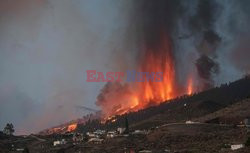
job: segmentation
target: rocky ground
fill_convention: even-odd
[[[121,136],[113,138],[106,139],[102,144],[92,144],[87,142],[83,142],[79,144],[75,145],[69,142],[65,145],[58,146],[56,147],[52,146],[53,141],[53,137],[42,138],[34,137],[29,136],[25,138],[14,138],[3,141],[2,139],[0,144],[2,153],[18,153],[18,151],[8,151],[7,147],[3,145],[8,144],[9,147],[12,142],[16,146],[20,148],[26,145],[28,149],[29,147],[29,152],[34,153],[104,153],[113,153],[138,152],[144,150],[149,150],[155,153],[167,152],[192,153],[250,153],[250,148],[245,147],[245,148],[233,151],[229,148],[231,144],[240,144],[245,142],[247,138],[247,133],[245,127],[238,127],[225,125],[207,124],[193,124],[178,123],[174,124],[168,124],[157,127],[147,134],[132,134],[128,136]]]

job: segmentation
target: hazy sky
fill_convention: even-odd
[[[104,83],[87,83],[85,70],[94,69],[102,71],[118,70],[119,66],[110,64],[114,57],[124,57],[118,54],[124,50],[123,36],[127,18],[127,11],[123,8],[127,5],[120,0],[111,1],[93,0],[21,0],[8,0],[0,2],[0,105],[0,129],[2,129],[7,122],[12,122],[16,128],[18,133],[35,131],[70,120],[88,113],[76,108],[77,104],[97,109],[95,104],[96,96]],[[122,63],[123,59],[113,59]]]

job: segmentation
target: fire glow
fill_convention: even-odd
[[[190,95],[193,93],[193,82],[192,78],[189,78],[188,81],[187,94]]]
[[[112,118],[112,116],[124,114],[130,112],[136,111],[153,105],[157,105],[161,103],[174,98],[180,95],[185,94],[189,95],[193,93],[193,81],[191,77],[187,78],[186,87],[181,87],[177,82],[176,77],[176,73],[174,57],[171,46],[170,42],[167,36],[163,36],[159,46],[152,46],[154,47],[144,46],[142,49],[144,54],[140,58],[138,64],[137,71],[142,72],[163,72],[163,78],[161,82],[152,81],[148,80],[148,81],[128,83],[124,84],[118,83],[109,83],[102,89],[100,94],[97,98],[97,105],[101,107],[105,120]]]
[[[67,132],[72,132],[73,131],[77,128],[77,124],[75,123],[73,124],[72,124],[67,127]]]

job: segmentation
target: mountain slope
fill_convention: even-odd
[[[95,120],[95,121],[80,125],[79,126],[78,130],[83,132],[90,131],[97,129],[114,129],[118,127],[124,126],[124,121],[127,117],[131,127],[140,128],[148,128],[167,123],[180,122],[197,118],[210,114],[249,97],[250,97],[250,77],[247,76],[243,78],[234,82],[228,84],[224,84],[218,87],[189,96],[185,95],[172,100],[167,101],[159,105],[150,107],[145,109],[114,117],[116,121],[114,122],[111,120],[106,122],[106,124],[102,124]]]
[[[196,121],[201,122],[216,122],[216,121],[220,123],[231,124],[239,124],[245,119],[249,117],[250,117],[250,98],[246,99],[234,104],[222,109],[215,112],[199,118],[195,119]]]

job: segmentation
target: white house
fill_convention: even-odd
[[[90,143],[97,144],[101,144],[104,140],[105,139],[95,138],[91,138],[91,140],[90,138],[88,142]]]
[[[117,136],[117,135],[116,131],[109,131],[107,134],[107,138],[112,138],[116,136]]]
[[[62,141],[58,140],[53,142],[53,144],[54,146],[66,144],[67,143],[65,139],[60,140]]]
[[[91,132],[87,132],[86,135],[88,135],[90,138],[99,137],[97,134]]]
[[[97,131],[93,132],[94,134],[99,135],[104,135],[105,134],[105,130],[95,130]]]
[[[126,129],[124,128],[119,128],[121,127],[117,128],[118,134],[123,134]]]
[[[231,145],[231,150],[236,150],[244,147],[244,145],[242,144],[234,144],[236,145]]]

